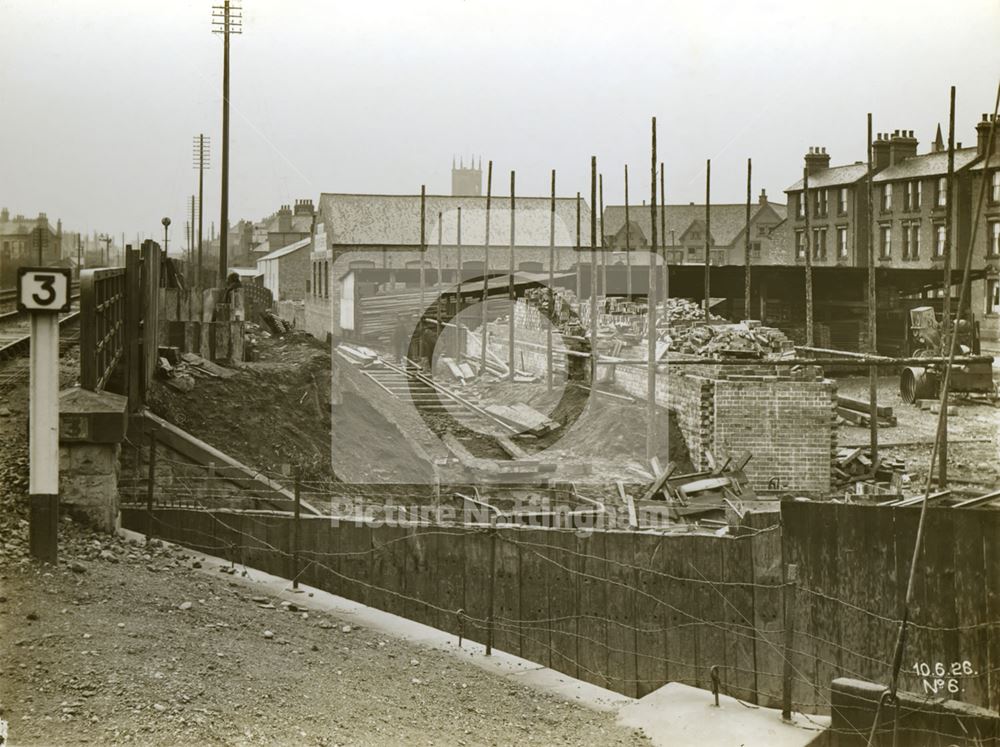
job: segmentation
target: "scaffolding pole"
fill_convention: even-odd
[[[515,173],[512,169],[510,176],[510,237],[508,295],[510,308],[509,319],[509,332],[508,336],[509,348],[508,361],[509,365],[508,378],[513,383],[515,372],[515,287],[514,282],[515,264]]]
[[[656,141],[656,117],[651,119],[651,198],[650,202],[651,218],[651,251],[648,274],[647,333],[647,422],[646,456],[649,461],[656,455],[656,371],[657,313],[656,305],[657,293],[657,283],[655,261],[657,250],[657,164]]]
[[[557,318],[555,313],[554,274],[555,246],[555,221],[556,199],[556,172],[554,168],[551,172],[550,227],[548,269],[548,314],[549,320],[546,326],[546,356],[547,388],[550,393],[553,388],[553,342],[552,327]]]
[[[487,361],[488,325],[489,271],[490,226],[491,208],[492,168],[492,159],[488,164],[485,225],[483,286],[482,299],[480,369],[480,374],[485,376]]]

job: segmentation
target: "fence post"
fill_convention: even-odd
[[[793,667],[791,661],[792,651],[794,644],[794,612],[795,590],[798,579],[798,566],[794,564],[783,564],[784,574],[783,593],[783,629],[784,633],[783,654],[782,716],[783,720],[790,721],[792,709],[792,673]]]
[[[495,513],[491,513],[490,520],[490,553],[489,572],[487,588],[488,601],[487,620],[487,629],[486,654],[488,656],[492,655],[492,651],[494,635],[494,609],[495,587],[495,567],[497,534]]]
[[[154,535],[153,527],[154,525],[153,506],[153,499],[155,484],[156,458],[156,439],[155,432],[149,433],[149,449],[150,449],[148,470],[147,487],[147,520],[146,543],[149,545]]]
[[[297,590],[299,584],[298,580],[300,564],[299,553],[301,494],[301,475],[297,471],[294,486],[294,519],[292,527],[292,586],[293,590]]]

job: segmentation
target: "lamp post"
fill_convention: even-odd
[[[164,256],[166,256],[168,247],[168,231],[171,221],[169,217],[165,217],[160,221],[164,228]]]

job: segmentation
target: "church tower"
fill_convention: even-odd
[[[467,168],[464,164],[464,159],[460,160],[457,167],[453,157],[452,172],[452,196],[482,196],[482,180],[481,157],[478,164],[473,159]]]

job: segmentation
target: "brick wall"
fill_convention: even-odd
[[[820,494],[830,489],[832,457],[836,447],[836,384],[807,370],[792,376],[779,369],[770,367],[743,369],[708,363],[701,365],[670,366],[663,363],[657,367],[656,402],[674,414],[696,469],[709,468],[708,452],[722,460],[749,452],[754,455],[746,469],[754,488],[764,489],[775,479],[778,489]],[[542,376],[546,372],[545,348],[545,330],[538,328],[537,312],[519,301],[515,313],[517,342],[516,351],[516,367]],[[614,387],[644,401],[647,395],[646,366],[617,364],[600,367],[599,378],[610,381]],[[489,350],[505,362],[508,358],[508,327],[505,319],[489,324]],[[473,333],[468,349],[470,355],[477,354],[479,334]],[[560,371],[564,362],[561,347],[557,347],[556,370]]]

